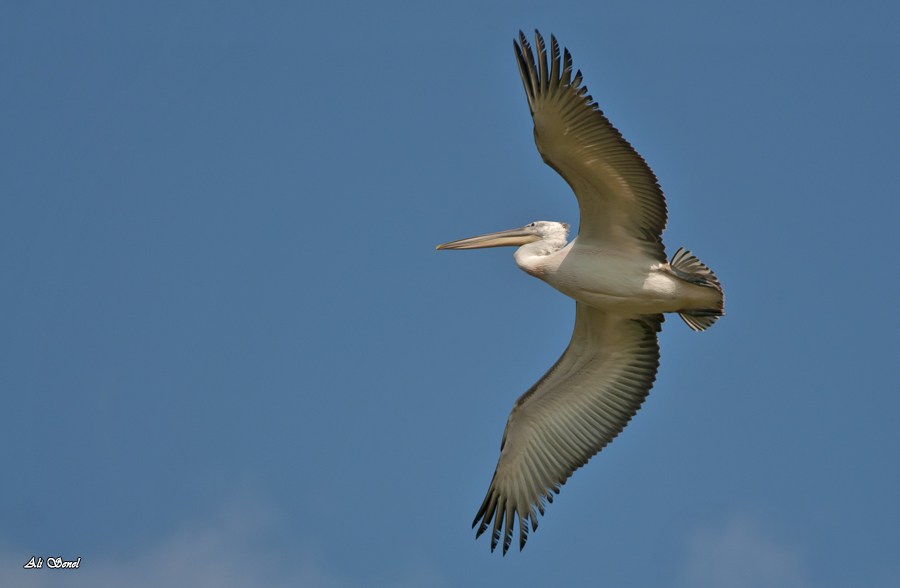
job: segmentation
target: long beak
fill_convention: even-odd
[[[443,244],[436,247],[437,250],[456,250],[482,248],[508,246],[520,246],[529,243],[539,241],[542,237],[536,234],[533,228],[529,227],[523,227],[515,229],[463,239]]]

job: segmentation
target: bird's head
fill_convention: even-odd
[[[437,250],[456,250],[508,246],[521,246],[539,241],[543,241],[555,251],[566,245],[569,225],[565,223],[549,221],[537,221],[520,228],[458,240],[437,246]]]

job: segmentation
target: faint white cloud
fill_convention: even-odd
[[[785,545],[772,538],[757,521],[745,516],[734,516],[718,527],[700,529],[691,534],[688,543],[688,554],[684,584],[689,588],[801,588],[810,586],[798,550]]]
[[[419,564],[409,569],[399,582],[395,584],[396,588],[440,588],[446,586],[446,583],[441,575],[431,567],[424,564]]]
[[[82,555],[81,567],[76,570],[50,569],[26,570],[22,567],[34,555],[14,549],[3,549],[0,555],[0,586],[14,586],[24,588],[41,588],[64,585],[76,588],[156,588],[160,587],[183,588],[309,587],[338,588],[347,585],[319,566],[312,557],[288,551],[284,545],[279,548],[268,547],[276,519],[272,512],[251,500],[241,500],[228,503],[216,519],[205,524],[193,525],[179,530],[146,552],[120,560]]]

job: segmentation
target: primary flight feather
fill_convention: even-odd
[[[578,198],[581,219],[577,236],[567,244],[568,224],[540,220],[521,228],[445,243],[437,249],[465,249],[518,245],[514,258],[518,266],[576,301],[575,327],[569,346],[553,367],[515,402],[502,437],[500,457],[486,497],[473,522],[478,536],[491,528],[491,551],[501,542],[504,556],[512,541],[514,526],[518,524],[520,550],[524,547],[530,529],[538,528],[538,515],[571,475],[617,436],[637,412],[653,385],[659,363],[658,333],[667,313],[676,312],[695,331],[709,328],[725,312],[722,288],[712,271],[682,247],[668,262],[661,236],[668,220],[665,200],[656,178],[644,160],[607,120],[582,85],[581,71],[572,74],[571,55],[551,35],[549,61],[543,37],[535,30],[536,57],[522,32],[513,46],[534,123],[535,144],[544,161],[564,178]]]

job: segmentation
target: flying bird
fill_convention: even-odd
[[[520,228],[449,242],[436,249],[457,250],[518,245],[514,258],[518,267],[576,301],[575,329],[566,351],[544,376],[515,402],[502,437],[499,460],[486,496],[473,522],[477,538],[491,526],[491,551],[501,542],[504,556],[512,541],[514,523],[518,522],[520,551],[525,545],[530,528],[536,530],[540,514],[570,476],[622,432],[648,395],[656,376],[659,363],[658,335],[666,313],[676,313],[695,331],[705,330],[724,314],[724,292],[714,273],[683,247],[667,260],[662,238],[668,217],[663,191],[647,163],[608,121],[583,85],[580,70],[573,75],[571,55],[551,35],[549,60],[543,37],[535,30],[536,57],[521,30],[514,49],[534,125],[535,144],[544,162],[559,173],[573,190],[579,203],[580,225],[577,236],[568,243],[568,224],[541,220]]]

